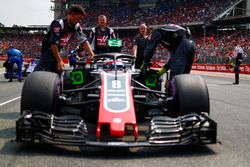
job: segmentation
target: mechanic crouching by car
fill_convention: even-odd
[[[42,44],[41,55],[38,63],[36,67],[35,66],[35,71],[48,71],[58,73],[62,72],[64,69],[64,63],[60,55],[60,50],[67,45],[71,37],[74,36],[77,40],[78,44],[80,44],[89,54],[91,59],[94,55],[94,54],[88,41],[86,36],[83,32],[81,27],[79,23],[86,15],[86,14],[83,8],[79,5],[72,5],[67,16],[65,18],[57,20],[54,20],[51,24],[48,31],[43,40]]]
[[[141,68],[142,69],[144,69],[150,66],[150,60],[152,57],[155,51],[158,44],[160,44],[164,47],[168,49],[170,53],[170,59],[167,64],[165,64],[163,68],[160,69],[158,73],[160,76],[167,72],[170,68],[170,80],[174,76],[180,74],[185,74],[190,73],[190,72],[195,54],[195,44],[191,37],[191,34],[189,30],[181,26],[174,24],[166,24],[165,26],[154,30],[152,34],[151,38],[146,48],[144,56],[144,62]]]
[[[9,67],[9,82],[13,82],[14,69],[14,65],[15,63],[18,67],[18,81],[21,82],[22,80],[22,65],[23,61],[22,57],[22,53],[21,51],[17,49],[11,48],[7,53],[8,57]]]

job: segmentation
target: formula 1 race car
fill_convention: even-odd
[[[194,144],[209,144],[216,143],[217,124],[213,120],[209,118],[210,111],[209,96],[207,87],[205,82],[200,76],[187,74],[175,76],[170,82],[170,86],[166,91],[162,91],[161,83],[162,81],[157,74],[157,70],[144,71],[133,69],[134,56],[120,53],[107,53],[94,56],[90,68],[77,68],[66,70],[59,76],[54,73],[39,71],[33,72],[26,80],[23,87],[21,99],[21,110],[20,117],[16,122],[16,140],[19,142],[40,142],[52,144],[86,146],[119,147],[164,146],[170,146]]]
[[[24,67],[23,73],[22,73],[24,77],[26,77],[33,72],[39,60],[40,59],[33,59],[35,60],[30,61],[32,62],[26,63],[23,65]]]

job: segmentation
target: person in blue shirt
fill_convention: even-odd
[[[12,48],[10,49],[9,50],[7,54],[8,56],[9,65],[10,63],[9,70],[9,82],[13,82],[14,64],[17,64],[18,68],[18,81],[21,82],[22,80],[22,65],[23,61],[22,57],[22,53],[21,51],[17,49]]]
[[[21,82],[22,80],[22,69],[23,59],[23,55],[21,51],[17,49],[13,48],[9,49],[9,50],[7,54],[8,56],[9,65],[10,63],[9,70],[9,82],[12,82],[13,81],[14,69],[14,64],[16,64],[18,68],[18,81]]]

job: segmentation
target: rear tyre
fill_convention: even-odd
[[[201,76],[192,75],[188,74],[184,74],[182,75],[178,75],[174,77],[171,81],[173,96],[173,111],[175,116],[180,116],[192,113],[196,113],[199,114],[203,112],[208,114],[209,116],[210,112],[210,106],[208,89],[206,84],[204,80]]]
[[[58,86],[59,78],[57,74],[56,73],[41,71],[37,71],[32,73],[31,73],[25,81],[24,84],[22,91],[21,100],[21,113],[24,111],[39,111],[47,113],[55,113],[57,109]]]

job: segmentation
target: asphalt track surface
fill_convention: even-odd
[[[241,75],[240,85],[232,85],[233,79],[233,74],[199,72],[195,71],[191,73],[196,75],[200,74],[206,81],[209,89],[211,110],[211,118],[218,123],[218,143],[214,145],[201,146],[195,145],[180,147],[160,148],[162,147],[152,148],[131,148],[117,149],[90,147],[72,147],[54,146],[42,144],[21,144],[15,142],[15,122],[19,116],[20,104],[20,97],[23,83],[15,81],[12,83],[7,82],[3,77],[3,75],[0,71],[0,167],[92,167],[96,167],[100,166],[109,167],[171,167],[199,167],[203,166],[210,167],[250,167],[250,75]]]

